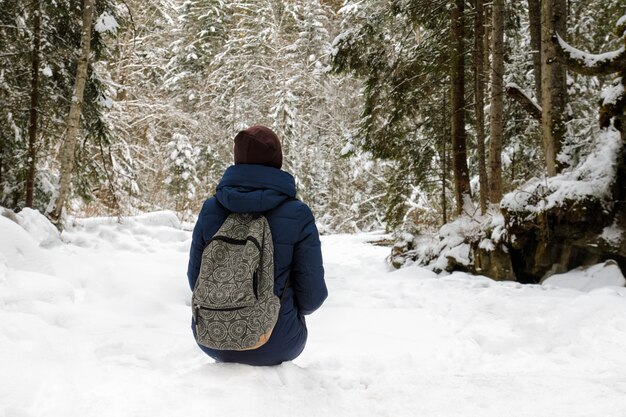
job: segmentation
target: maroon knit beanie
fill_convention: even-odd
[[[282,166],[282,148],[278,136],[270,129],[261,125],[255,125],[239,132],[234,139],[234,160],[235,164],[256,164],[274,167],[280,169]]]

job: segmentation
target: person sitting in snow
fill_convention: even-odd
[[[319,235],[312,212],[306,204],[295,198],[296,190],[294,177],[281,169],[283,158],[280,140],[272,130],[264,126],[257,125],[239,132],[234,139],[234,164],[227,168],[217,188],[216,195],[205,201],[194,228],[187,274],[190,286],[193,292],[200,272],[203,250],[231,213],[262,213],[266,218],[271,232],[274,251],[274,293],[281,299],[278,319],[267,342],[256,349],[248,350],[219,350],[197,344],[205,353],[219,362],[232,362],[253,365],[273,365],[292,360],[301,354],[307,341],[307,329],[304,316],[312,313],[322,305],[328,294],[325,282]],[[195,336],[196,328],[192,318],[192,327]]]

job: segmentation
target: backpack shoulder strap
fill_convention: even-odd
[[[268,212],[275,210],[290,201],[298,200],[296,197],[289,197],[286,199],[277,206],[267,211],[260,213],[265,216]],[[291,277],[288,277],[286,284],[280,297],[281,303],[284,299],[288,289],[291,285]],[[222,208],[226,213],[231,214],[232,212],[225,207],[219,200],[215,194],[214,196],[216,203],[217,201],[218,206]]]

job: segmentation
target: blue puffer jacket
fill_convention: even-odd
[[[219,351],[200,346],[205,353],[220,362],[235,362],[253,365],[273,365],[296,358],[303,351],[307,337],[307,330],[304,317],[319,308],[327,296],[319,237],[313,216],[308,206],[295,198],[296,191],[294,178],[288,173],[275,168],[259,165],[239,164],[228,167],[217,189],[216,196],[205,201],[194,229],[188,268],[189,287],[194,288],[199,272],[202,253],[205,243],[215,234],[230,212],[261,212],[265,214],[271,230],[274,247],[275,295],[282,296],[287,280],[291,280],[282,299],[279,319],[268,342],[256,350],[244,351]]]

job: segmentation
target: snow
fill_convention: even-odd
[[[497,248],[496,247],[491,239],[487,238],[483,239],[482,239],[479,244],[479,248],[480,248],[487,251],[493,251]]]
[[[602,101],[602,105],[606,106],[607,105],[614,105],[618,103],[619,98],[624,95],[624,86],[620,77],[615,80],[614,84],[604,89],[601,94]]]
[[[343,156],[345,156],[352,152],[354,152],[355,148],[353,144],[349,143],[347,143],[340,151],[340,155]]]
[[[59,231],[51,224],[47,218],[38,211],[30,208],[24,208],[16,216],[19,223],[40,246],[54,245],[60,241]]]
[[[50,66],[48,65],[46,65],[41,71],[43,75],[47,77],[51,77],[53,76],[53,72]]]
[[[623,238],[623,231],[615,221],[613,224],[604,228],[600,236],[600,238],[609,244],[614,246],[618,246],[621,242]]]
[[[538,213],[562,205],[567,201],[581,201],[591,198],[606,202],[610,201],[611,187],[615,180],[617,159],[621,148],[621,142],[620,133],[612,127],[600,132],[593,150],[578,166],[564,170],[561,174],[543,179],[535,178],[527,182],[524,186],[505,195],[500,203],[501,207],[512,212]]]
[[[600,54],[593,54],[582,51],[570,45],[557,34],[557,38],[560,45],[567,54],[573,59],[582,61],[587,67],[592,68],[603,62],[612,61],[625,52],[625,47],[623,46],[616,50]]]
[[[118,24],[114,16],[112,16],[108,11],[104,11],[98,18],[94,27],[95,31],[102,33],[109,32],[115,34],[118,28]]]
[[[39,246],[36,240],[20,225],[4,216],[0,216],[0,246],[0,263],[8,267],[17,268],[23,270],[34,271],[48,267],[48,254],[43,251]]]
[[[626,281],[619,267],[615,261],[610,260],[603,263],[594,265],[586,268],[581,267],[564,274],[556,274],[551,276],[543,281],[543,285],[550,285],[558,287],[574,289],[587,292],[601,288],[614,286],[615,287],[625,287]]]
[[[391,272],[384,259],[390,249],[366,243],[377,239],[375,235],[335,235],[322,237],[330,297],[320,311],[307,318],[309,337],[305,352],[292,363],[262,368],[214,363],[196,347],[190,331],[189,290],[185,274],[191,233],[169,224],[171,216],[159,212],[134,218],[83,219],[61,236],[67,243],[43,249],[32,236],[46,234],[32,225],[29,232],[8,218],[0,217],[0,416],[171,416],[237,415],[242,417],[285,416],[480,416],[623,417],[626,406],[626,356],[626,289],[614,287],[585,292],[548,285],[519,285],[456,273],[444,277],[415,266]]]
[[[505,89],[515,89],[519,91],[519,93],[523,95],[527,100],[530,103],[541,113],[542,113],[542,108],[540,104],[539,104],[528,95],[517,83],[510,82],[506,85]]]
[[[442,226],[437,233],[439,239],[433,239],[429,242],[422,242],[421,247],[417,247],[417,263],[435,271],[444,271],[448,268],[449,259],[453,259],[457,264],[467,266],[473,263],[469,243],[478,240],[478,247],[492,252],[505,236],[506,231],[503,216],[498,212],[491,211],[484,215],[475,214],[471,216],[466,214],[459,217],[453,221]]]
[[[97,100],[99,105],[105,108],[110,109],[113,107],[114,102],[110,97],[104,96],[99,96]]]
[[[354,36],[357,30],[352,28],[345,31],[336,36],[333,40],[331,44],[331,56],[336,56],[339,50],[338,46],[339,44],[350,40],[352,36]],[[351,11],[346,10],[346,13],[351,13]],[[341,14],[343,9],[338,12]]]

